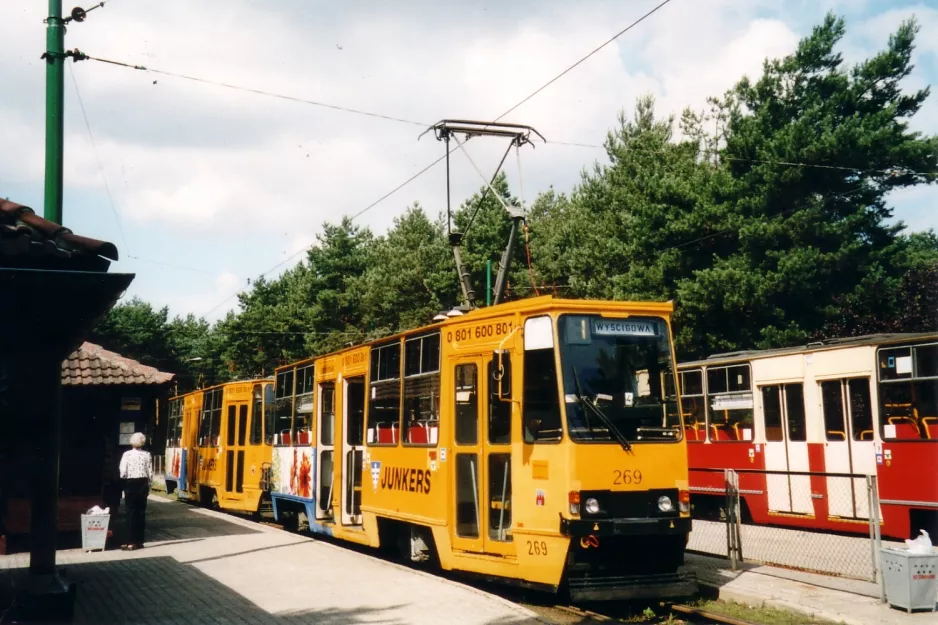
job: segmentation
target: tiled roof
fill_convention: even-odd
[[[118,385],[161,384],[169,382],[175,374],[162,372],[155,368],[106,350],[99,346],[85,341],[79,349],[72,353],[62,364],[62,385]]]
[[[99,272],[107,271],[111,260],[118,260],[118,252],[114,244],[73,234],[70,230],[37,215],[31,208],[0,198],[0,268],[93,271]]]

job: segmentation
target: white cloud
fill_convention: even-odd
[[[446,4],[342,6],[232,1],[137,0],[110,4],[69,28],[66,45],[96,56],[431,123],[445,117],[493,119],[653,6],[657,0]],[[312,242],[322,223],[357,212],[443,154],[443,146],[428,136],[416,141],[421,128],[84,60],[74,68],[102,161],[131,242],[147,237],[152,229],[173,230],[177,248],[194,247],[211,235],[216,246],[212,266],[241,268],[248,239],[263,236],[279,249],[252,249],[260,272]],[[704,106],[706,96],[721,94],[745,73],[755,78],[764,59],[793,51],[798,36],[775,2],[714,1],[671,3],[507,116],[509,121],[531,124],[552,140],[600,144],[621,108],[630,111],[639,94],[655,93],[661,115]],[[0,152],[0,184],[8,179],[42,188],[44,66],[38,58],[43,39],[44,3],[0,3],[0,79],[6,97],[0,102],[0,141],[19,149]],[[523,152],[525,198],[529,201],[550,184],[565,192],[577,182],[580,169],[605,155],[599,150],[550,145]],[[100,174],[70,82],[66,79],[67,188],[103,192]],[[432,216],[445,208],[445,176],[439,166],[364,215],[359,222],[380,233],[403,208],[417,199]],[[453,205],[480,187],[480,179],[461,155],[453,155]],[[172,299],[179,310],[200,312],[213,304],[156,289],[143,279],[141,296]],[[476,140],[470,152],[485,172],[496,166],[502,147],[490,140]],[[921,55],[938,41],[931,9],[922,7]],[[516,194],[518,180],[513,156],[505,165]],[[215,286],[194,289],[217,301]],[[870,31],[881,48],[885,31]],[[862,28],[857,40],[869,50]]]

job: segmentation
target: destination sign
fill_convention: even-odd
[[[647,336],[652,337],[657,336],[657,322],[653,321],[633,320],[628,320],[592,319],[591,330],[594,335],[605,336]]]

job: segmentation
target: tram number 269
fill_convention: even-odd
[[[545,541],[538,541],[527,541],[528,553],[529,555],[546,556],[548,552],[547,545]]]
[[[641,470],[627,470],[613,470],[614,482],[613,480],[614,485],[620,485],[641,484],[643,477]]]
[[[472,339],[481,339],[506,335],[512,330],[512,322],[499,322],[497,323],[480,325],[473,327],[456,329],[456,330],[448,332],[446,338],[447,342],[460,341],[466,341]]]

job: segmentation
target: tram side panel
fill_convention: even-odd
[[[751,362],[754,440],[741,446],[721,434],[720,403],[723,397],[709,387],[718,371],[751,366],[749,361],[684,368],[681,374],[685,387],[693,387],[694,375],[702,379],[698,396],[684,396],[695,513],[704,518],[721,504],[718,494],[723,492],[722,473],[694,469],[731,468],[741,472],[740,487],[745,514],[756,523],[867,534],[869,504],[865,479],[818,475],[789,475],[798,472],[876,475],[878,482],[883,536],[904,538],[921,528],[935,527],[938,516],[938,489],[927,487],[928,481],[916,478],[937,473],[938,417],[933,418],[935,425],[929,428],[928,412],[938,413],[933,380],[917,378],[920,359],[914,346],[878,347],[873,344],[753,358]],[[881,376],[890,376],[890,354],[894,367],[899,350],[909,359],[905,373],[883,383]],[[781,474],[745,474],[746,469],[767,469]]]
[[[316,402],[313,392],[315,372],[313,365],[308,361],[276,370],[272,403],[266,406],[266,436],[270,446],[270,496],[275,520],[292,527],[298,526],[300,515],[304,516],[310,530],[315,531],[320,528],[312,522],[316,518],[314,485],[316,481],[315,460],[316,455],[314,417]]]
[[[198,502],[198,433],[200,425],[203,391],[193,391],[184,396],[182,402],[182,430],[178,456],[179,468],[177,497],[182,500]]]
[[[922,528],[934,536],[938,536],[938,454],[938,340],[937,336],[927,340],[880,347],[877,351],[875,365],[878,372],[878,397],[879,421],[877,431],[883,440],[876,450],[876,465],[879,476],[879,492],[885,523],[893,536],[914,538]]]
[[[183,439],[184,413],[184,397],[174,397],[170,399],[167,420],[167,430],[165,446],[163,457],[163,477],[167,494],[174,494],[180,489],[180,477],[183,472],[184,454]]]

